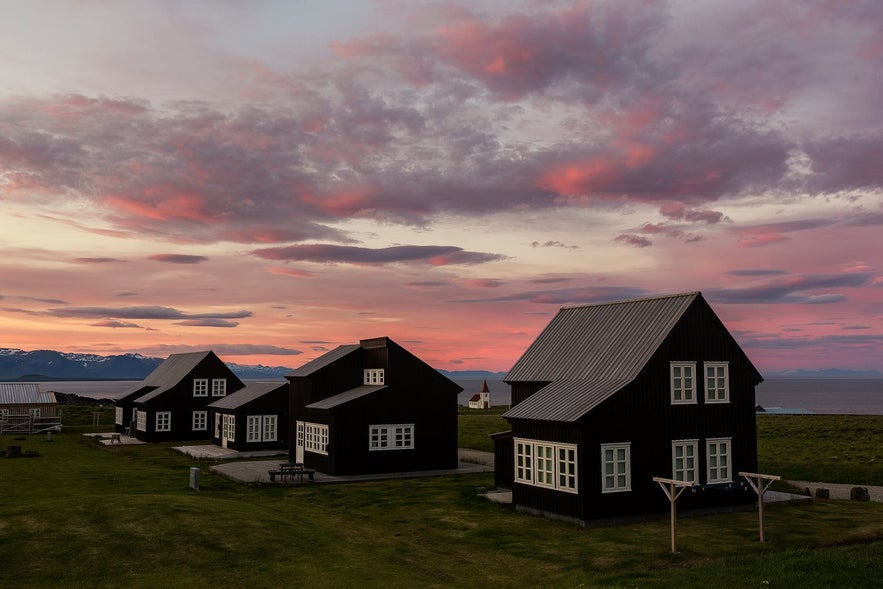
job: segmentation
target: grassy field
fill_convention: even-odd
[[[680,520],[678,555],[668,553],[668,521],[588,529],[518,514],[513,509],[477,498],[476,490],[494,484],[490,474],[329,486],[253,486],[236,484],[209,472],[209,462],[184,457],[163,444],[106,447],[81,435],[89,426],[73,426],[47,442],[45,436],[30,436],[23,441],[0,435],[0,449],[12,444],[41,453],[37,458],[0,459],[0,571],[3,587],[274,587],[300,585],[312,587],[694,587],[869,587],[883,578],[883,504],[831,501],[773,507],[767,511],[767,544],[757,543],[756,513],[750,512]],[[201,491],[187,489],[190,466],[202,468]],[[476,419],[493,431],[501,431],[498,414]],[[463,436],[479,436],[479,425],[465,425]]]

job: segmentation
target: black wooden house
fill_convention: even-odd
[[[653,476],[695,482],[694,487],[679,499],[678,509],[713,507],[754,501],[755,496],[740,483],[738,471],[756,472],[755,386],[763,379],[700,293],[694,293],[561,309],[503,379],[511,386],[511,408],[504,415],[512,431],[494,435],[497,485],[512,488],[513,502],[519,509],[580,521],[634,516],[668,510],[669,503]]]
[[[330,475],[341,475],[447,469],[457,468],[457,397],[462,388],[387,337],[379,337],[341,346],[302,366],[287,376],[290,383],[290,460]]]
[[[249,383],[243,388],[209,404],[209,422],[212,426],[212,444],[239,451],[288,449],[288,420],[289,386],[287,381]]]
[[[141,440],[149,442],[208,439],[212,436],[209,427],[209,404],[244,387],[244,383],[211,351],[171,355],[141,382],[124,392],[115,402],[116,407],[115,428],[117,432],[126,433]]]

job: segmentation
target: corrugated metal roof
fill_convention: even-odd
[[[43,392],[40,388],[38,383],[0,383],[0,405],[35,404],[56,404],[57,401],[53,392]]]
[[[702,294],[694,292],[670,296],[566,308],[561,309],[503,379],[507,382],[551,382],[504,414],[507,418],[573,422],[608,398],[634,379],[656,351],[687,309]]]
[[[348,345],[342,345],[305,364],[291,372],[286,376],[297,377],[307,376],[339,359],[360,348],[359,344],[350,344]]]
[[[274,382],[265,382],[249,383],[246,387],[209,404],[208,406],[217,409],[236,409],[269,393],[275,391],[280,388],[287,388],[289,383],[276,381]]]
[[[541,389],[503,414],[504,418],[574,422],[625,386],[630,381],[620,380],[588,381],[561,380],[552,383]]]
[[[146,402],[158,396],[177,384],[184,378],[203,360],[212,352],[209,351],[176,354],[172,354],[142,381],[138,386],[155,386],[156,388],[135,400],[138,403]]]
[[[313,403],[306,406],[307,409],[330,409],[359,398],[387,388],[385,385],[381,386],[375,385],[363,385]]]
[[[502,380],[508,382],[550,382],[561,379],[612,380],[632,380],[645,364],[699,293],[695,292],[680,295],[567,308],[563,307]]]

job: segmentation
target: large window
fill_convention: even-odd
[[[707,403],[724,403],[729,402],[729,389],[728,364],[724,362],[707,362],[704,364],[705,372],[705,398]]]
[[[384,369],[365,369],[363,372],[363,384],[368,385],[384,385]]]
[[[212,396],[226,396],[226,387],[227,383],[226,379],[212,379]]]
[[[605,444],[601,446],[602,478],[602,493],[631,491],[630,452],[630,443],[622,443],[620,444]]]
[[[246,430],[247,436],[247,442],[265,442],[277,440],[277,415],[249,415],[247,418],[247,426]]]
[[[202,431],[207,430],[207,411],[192,411],[192,427],[193,431]]]
[[[732,482],[731,464],[731,438],[719,438],[706,440],[707,456],[707,480],[708,484]]]
[[[265,442],[277,440],[277,415],[263,415],[263,441]]]
[[[689,482],[698,482],[696,470],[696,464],[698,440],[677,440],[672,443],[672,478],[675,480]]]
[[[671,402],[674,404],[691,404],[696,403],[695,384],[695,363],[679,362],[672,362],[670,366],[671,374]]]
[[[157,411],[156,414],[156,425],[155,432],[162,432],[171,431],[171,412],[165,411],[161,412]]]
[[[228,441],[235,441],[235,415],[223,414],[222,417],[222,421],[223,437]]]
[[[414,424],[385,424],[381,425],[369,425],[369,450],[389,450],[414,449]]]
[[[115,424],[122,425],[123,423],[124,415],[124,411],[123,407],[116,407],[115,410]]]
[[[327,454],[327,449],[329,434],[329,430],[328,425],[305,422],[304,424],[305,442],[304,446],[306,450],[316,453],[323,454]]]
[[[136,410],[136,426],[137,430],[142,431],[146,431],[147,423],[147,412],[140,410]]]
[[[193,397],[204,397],[208,395],[208,379],[201,378],[203,379],[194,379],[193,384]]]
[[[577,492],[577,473],[576,458],[577,450],[575,445],[515,438],[515,480],[522,483],[569,492]]]
[[[261,415],[249,415],[247,418],[247,442],[261,442]]]

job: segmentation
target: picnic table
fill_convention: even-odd
[[[308,476],[310,481],[314,480],[315,469],[311,469],[305,468],[303,463],[284,462],[279,464],[278,470],[268,470],[271,482],[275,482],[275,477],[278,476],[283,483],[287,480],[293,481],[296,476],[301,483],[305,474]]]

